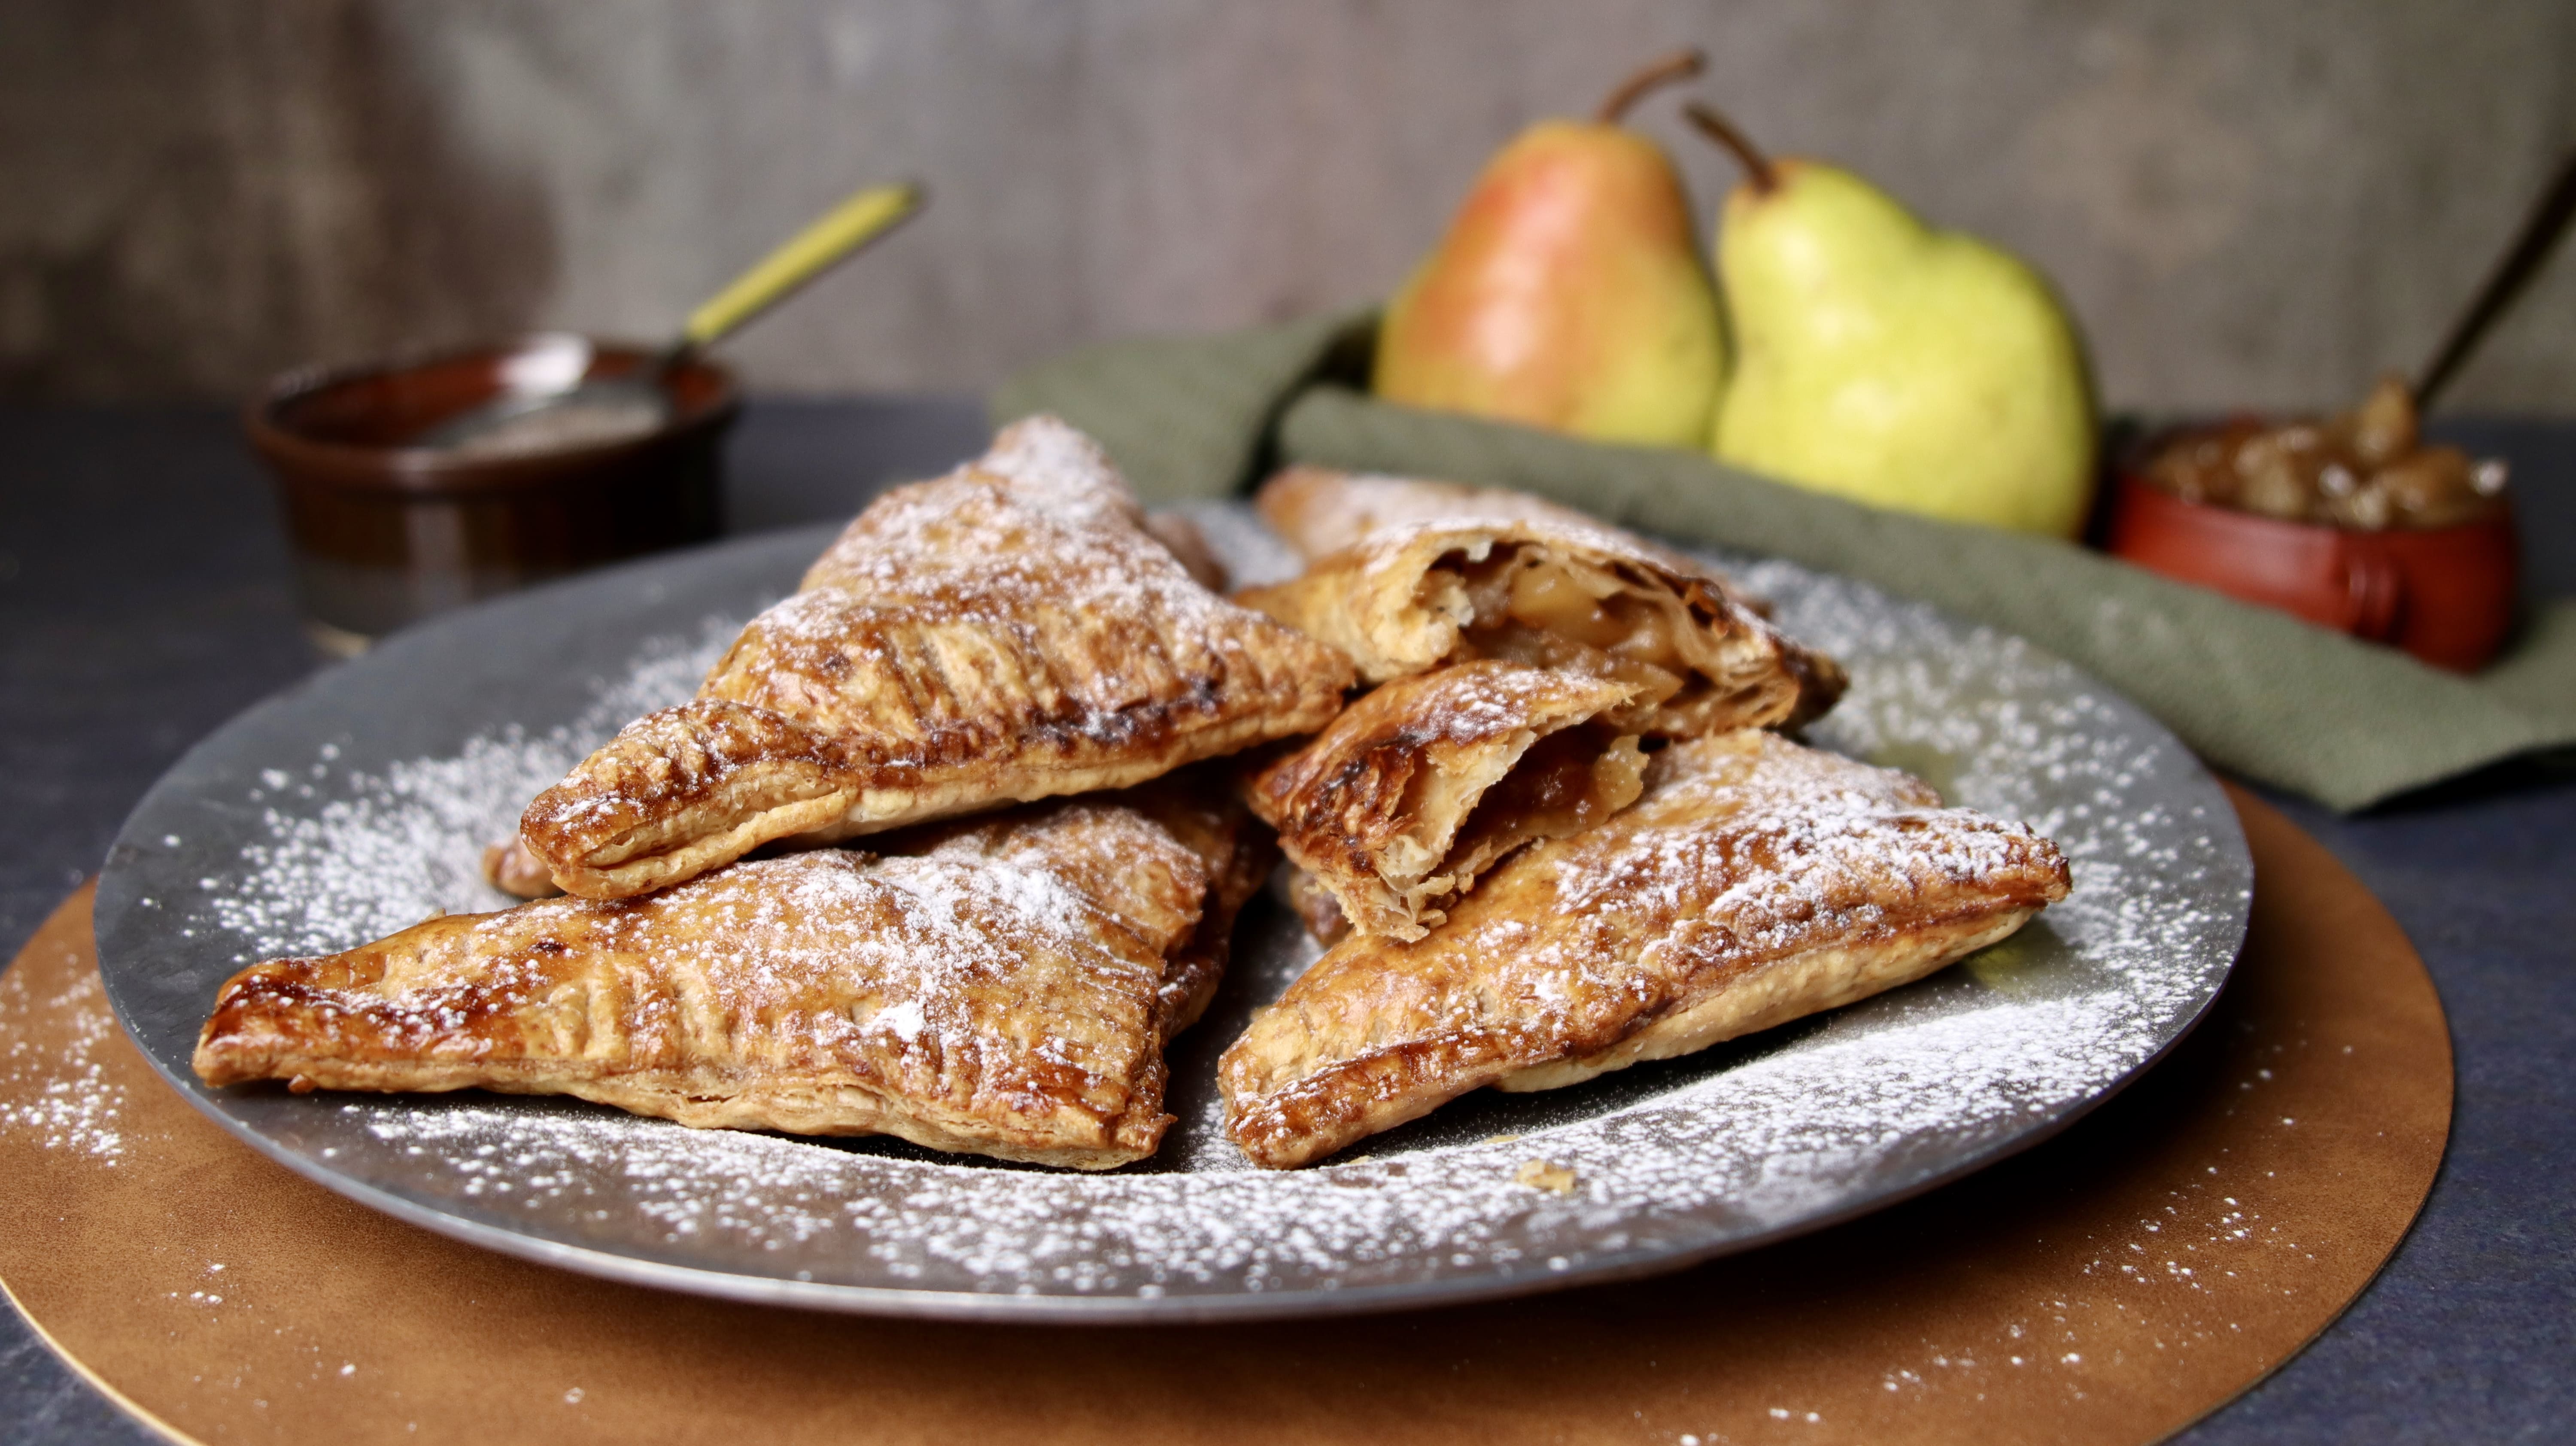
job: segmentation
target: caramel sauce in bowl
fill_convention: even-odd
[[[686,360],[660,377],[663,408],[617,413],[576,403],[516,432],[460,446],[433,446],[427,439],[443,424],[533,385],[637,375],[657,365],[650,349],[557,334],[539,334],[396,362],[292,372],[277,379],[244,410],[247,438],[275,475],[309,632],[325,651],[353,655],[384,634],[437,612],[598,565],[714,538],[720,528],[721,439],[739,412],[731,375],[702,359]]]

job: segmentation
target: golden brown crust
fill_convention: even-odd
[[[1255,813],[1279,831],[1284,852],[1338,901],[1340,915],[1361,933],[1417,939],[1479,875],[1521,844],[1590,827],[1635,799],[1643,761],[1634,739],[1580,726],[1627,702],[1634,692],[1627,684],[1484,659],[1388,682],[1349,705],[1316,739],[1251,776],[1245,794]],[[1507,782],[1532,771],[1548,775],[1534,786],[1512,789]]]
[[[1947,808],[1920,782],[1747,730],[1674,745],[1655,757],[1645,797],[1599,829],[1529,847],[1486,877],[1427,939],[1405,944],[1355,935],[1330,950],[1227,1050],[1219,1066],[1230,1134],[1258,1165],[1303,1165],[1481,1086],[1551,1088],[1647,1058],[1686,1052],[1918,978],[2007,933],[2068,890],[2067,865],[2053,846],[2023,827]]]
[[[1265,486],[1258,502],[1268,520],[1302,547],[1339,543],[1294,581],[1243,592],[1239,600],[1342,650],[1371,683],[1418,673],[1447,662],[1490,656],[1636,683],[1642,694],[1616,725],[1661,736],[1688,737],[1745,726],[1793,727],[1829,710],[1847,683],[1838,664],[1780,634],[1712,571],[1683,555],[1537,499],[1454,486],[1297,469]]]
[[[1170,959],[1157,999],[1161,1035],[1167,1039],[1195,1023],[1210,1002],[1229,958],[1232,929],[1242,907],[1266,880],[1277,858],[1273,843],[1226,784],[1222,766],[1210,762],[1099,799],[1148,820],[1202,861],[1206,886],[1189,908],[1195,923],[1181,920],[1177,905],[1138,892],[1154,883],[1151,870],[1140,876],[1112,839],[1103,847],[1074,850],[1047,840],[1047,865],[1073,881],[1124,919],[1152,924],[1156,946]],[[932,825],[884,839],[888,851],[962,857],[1015,857],[1027,847],[1014,841],[1026,834],[1022,810],[994,818]]]
[[[224,984],[195,1053],[196,1070],[213,1085],[282,1078],[333,1089],[563,1093],[696,1125],[825,1134],[890,1133],[939,1149],[1096,1170],[1150,1155],[1165,1128],[1163,1044],[1211,990],[1245,869],[1261,866],[1239,811],[1224,801],[1175,797],[1067,801],[892,842],[915,852],[890,858],[829,849],[729,866],[642,900],[549,900],[487,915],[440,918],[343,955],[257,964]]]
[[[624,897],[685,880],[776,839],[822,828],[845,816],[858,794],[847,742],[771,710],[705,697],[648,715],[626,728],[533,802],[521,819],[521,839],[567,893],[598,898]]]
[[[638,720],[528,807],[521,835],[565,890],[590,898],[624,897],[681,881],[779,838],[822,843],[1020,801],[1128,786],[1192,761],[1316,729],[1338,709],[1351,669],[1333,650],[1207,592],[1153,536],[1096,447],[1061,423],[1037,417],[1006,430],[988,456],[941,480],[894,490],[864,512],[808,571],[804,589],[752,621],[691,702]]]

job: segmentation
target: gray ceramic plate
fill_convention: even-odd
[[[2072,858],[2076,893],[2013,939],[1924,983],[1748,1040],[1543,1095],[1477,1094],[1306,1172],[1254,1172],[1222,1137],[1211,1076],[1215,1052],[1314,955],[1281,909],[1256,903],[1238,935],[1238,963],[1215,1010],[1175,1048],[1172,1132],[1154,1162],[1103,1177],[994,1165],[886,1141],[824,1142],[687,1129],[574,1102],[488,1096],[293,1096],[276,1087],[207,1090],[187,1068],[195,1033],[221,979],[258,958],[344,949],[432,914],[501,906],[476,873],[481,844],[506,835],[525,800],[631,716],[685,695],[745,618],[786,591],[829,534],[805,530],[649,562],[484,606],[409,633],[247,713],[191,752],[140,804],[115,847],[97,898],[101,967],[123,1021],[167,1081],[224,1127],[297,1172],[398,1217],[477,1244],[613,1278],[732,1297],[883,1313],[1092,1321],[1297,1315],[1459,1301],[1662,1270],[1853,1217],[1974,1169],[2045,1137],[2108,1096],[2185,1033],[2220,989],[2243,936],[2252,872],[2233,814],[2212,780],[2167,732],[2118,696],[2024,644],[1834,578],[1737,559],[1738,577],[1776,601],[1785,626],[1845,659],[1856,685],[1813,740],[1926,776],[1954,800],[2034,823]],[[1209,508],[1201,518],[1242,576],[1276,571],[1278,552],[1243,511]],[[1533,1159],[1572,1172],[1570,1194],[1515,1182]]]

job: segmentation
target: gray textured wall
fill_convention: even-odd
[[[2089,330],[2107,396],[2145,407],[2330,404],[2424,355],[2576,128],[2576,7],[2559,0],[2459,4],[1958,0],[1954,3],[1462,0],[724,0],[12,0],[0,9],[0,392],[73,397],[235,393],[273,367],[540,323],[645,337],[840,192],[869,179],[918,174],[938,193],[926,219],[731,346],[756,385],[804,390],[973,388],[1058,347],[1114,334],[1231,326],[1380,295],[1431,240],[1481,157],[1530,118],[1587,108],[1632,63],[1683,41],[1712,51],[1708,93],[1772,146],[1852,164],[1939,221],[1984,232],[2032,256],[2061,282]],[[2460,388],[2462,406],[2576,412],[2576,247],[2569,248]],[[1648,110],[1712,208],[1728,169],[1675,125],[1669,100]]]

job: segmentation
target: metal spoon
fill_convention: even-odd
[[[916,213],[926,200],[922,186],[910,182],[861,190],[812,222],[689,314],[679,336],[644,368],[616,377],[588,378],[593,348],[587,339],[570,335],[547,336],[503,365],[502,394],[425,432],[415,445],[488,453],[539,451],[649,432],[666,418],[671,406],[665,380],[699,350],[726,336]]]

